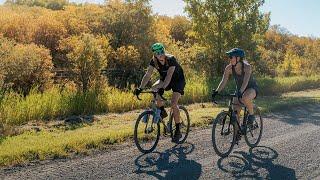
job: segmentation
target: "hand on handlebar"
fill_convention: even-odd
[[[143,100],[138,96],[142,93],[149,93],[154,95],[154,98],[156,98],[156,94],[160,94],[158,95],[160,96],[162,100],[166,101],[167,99],[162,96],[163,94],[164,93],[164,89],[161,96],[160,92],[158,91],[159,92],[151,91],[144,91],[140,88],[138,88],[134,90],[133,94],[136,95],[136,96],[138,100]]]
[[[217,101],[216,103],[215,98],[218,93],[218,90],[217,92],[214,88],[212,91],[212,96],[211,94],[212,100],[216,105],[217,103]]]
[[[139,96],[139,95],[142,91],[142,88],[136,88],[133,93],[134,95]]]
[[[238,98],[239,99],[243,98],[242,97],[242,93],[239,89],[236,94],[236,95]]]
[[[158,94],[161,96],[163,96],[164,92],[164,88],[161,88],[158,90]]]

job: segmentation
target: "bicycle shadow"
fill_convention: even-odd
[[[257,179],[255,178],[264,179],[297,179],[296,177],[295,170],[281,165],[275,164],[273,161],[278,158],[278,153],[273,149],[269,147],[263,146],[258,146],[254,148],[250,148],[249,153],[247,152],[235,151],[234,153],[239,155],[232,155],[228,157],[224,158],[220,158],[217,163],[219,169],[225,172],[230,174],[237,179],[240,178],[252,178]],[[266,174],[266,177],[261,175]]]
[[[158,179],[197,179],[200,177],[202,168],[200,164],[193,160],[189,160],[186,155],[194,151],[194,145],[190,143],[184,143],[186,144],[177,145],[163,152],[157,152],[146,154],[141,155],[135,159],[135,164],[137,167],[136,174],[146,174],[154,177]]]

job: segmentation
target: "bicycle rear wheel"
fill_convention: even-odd
[[[180,118],[181,125],[180,127],[180,131],[182,135],[182,136],[177,143],[177,144],[181,144],[185,142],[188,136],[190,129],[190,118],[187,109],[183,106],[179,106]],[[173,118],[173,116],[171,113],[170,117],[169,122],[171,122],[170,124],[170,128],[171,138],[172,138],[176,129],[175,122]]]
[[[160,136],[160,123],[153,123],[153,119],[154,113],[153,111],[146,111],[139,115],[139,116],[136,122],[134,132],[134,141],[136,145],[140,152],[145,153],[149,153],[153,151],[156,147],[158,143]]]
[[[213,147],[216,153],[221,157],[227,157],[231,152],[235,144],[236,131],[234,125],[234,123],[232,123],[231,118],[228,112],[222,111],[224,112],[219,113],[216,118],[213,122],[212,131],[212,139]]]
[[[263,126],[263,120],[261,116],[261,113],[258,107],[255,106],[254,109],[254,114],[256,118],[257,119],[253,122],[252,126],[247,126],[245,136],[245,140],[247,144],[249,147],[253,147],[257,146],[260,141],[262,136]]]

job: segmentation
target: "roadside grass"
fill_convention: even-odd
[[[7,92],[4,96],[0,98],[0,134],[1,132],[1,126],[6,127],[15,127],[35,120],[44,122],[73,115],[84,115],[108,113],[119,113],[131,111],[131,110],[145,108],[150,101],[151,97],[150,95],[141,95],[142,101],[137,100],[133,95],[131,91],[122,91],[118,89],[109,87],[105,88],[102,92],[91,91],[85,94],[76,92],[73,90],[68,89],[60,90],[57,86],[42,93],[33,90],[26,98],[14,92]],[[306,77],[300,76],[298,77],[258,78],[258,82],[261,92],[258,93],[261,95],[276,95],[287,92],[315,88],[320,88],[320,76],[314,76]],[[210,101],[211,90],[216,87],[220,81],[220,77],[212,78],[208,78],[199,76],[187,80],[187,85],[185,89],[185,94],[180,101],[183,104],[201,103]],[[233,89],[233,80],[229,79],[230,82],[226,88],[227,91]],[[171,96],[169,92],[167,96]]]
[[[29,131],[16,136],[9,136],[0,138],[0,166],[9,166],[27,163],[31,161],[60,158],[64,158],[79,154],[88,154],[93,149],[105,149],[109,145],[122,142],[132,138],[134,125],[136,119],[143,110],[137,110],[120,114],[110,114],[97,116],[98,120],[90,124],[85,123],[77,128],[71,128],[67,130],[63,128],[58,128],[54,126],[49,126],[43,125],[40,131]],[[258,99],[256,103],[264,112],[277,111],[289,108],[296,105],[308,103],[320,103],[320,89],[317,89],[283,94],[279,96],[263,97]],[[191,119],[191,125],[194,127],[204,127],[208,126],[217,113],[227,106],[214,107],[211,103],[199,103],[187,106]]]

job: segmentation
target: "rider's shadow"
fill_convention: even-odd
[[[225,172],[232,174],[233,177],[238,178],[263,178],[270,179],[296,179],[296,175],[294,169],[289,168],[272,162],[278,157],[278,153],[273,149],[269,147],[259,146],[254,148],[250,148],[249,153],[245,152],[237,151],[233,152],[237,155],[232,155],[228,157],[224,158],[220,158],[217,163],[219,168],[220,169]]]
[[[177,145],[172,148],[160,153],[161,152],[156,152],[142,155],[136,158],[135,163],[137,168],[136,173],[139,174],[146,173],[144,174],[150,175],[158,179],[198,179],[201,174],[201,164],[197,163],[196,161],[187,159],[186,155],[194,151],[194,144],[186,143],[181,145]]]

